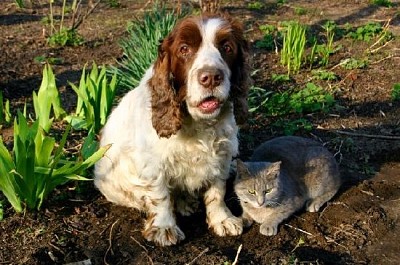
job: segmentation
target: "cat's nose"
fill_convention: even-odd
[[[264,205],[265,199],[263,198],[259,198],[258,197],[257,202],[260,207]]]

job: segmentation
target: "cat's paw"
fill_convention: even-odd
[[[277,225],[271,225],[267,223],[263,223],[262,225],[261,223],[260,229],[260,233],[267,236],[272,236],[277,234]]]
[[[181,198],[177,199],[176,204],[175,202],[176,211],[183,216],[189,216],[195,212],[199,207],[199,200],[196,198],[189,196],[191,197],[186,197],[186,199]]]
[[[220,222],[216,223],[210,224],[210,228],[214,231],[215,234],[222,237],[225,236],[236,236],[242,234],[243,230],[243,226],[242,219],[234,216],[231,216]]]
[[[142,233],[145,238],[149,241],[151,241],[160,246],[169,246],[177,244],[180,241],[185,239],[185,235],[177,225],[170,226],[164,227],[158,227],[150,225],[147,227],[145,227],[145,229]]]

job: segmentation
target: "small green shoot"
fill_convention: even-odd
[[[10,104],[9,100],[7,100],[4,102],[3,98],[3,94],[1,90],[0,92],[0,125],[5,124],[9,124],[11,120]]]
[[[269,99],[268,96],[273,93],[271,91],[267,91],[264,89],[259,87],[253,86],[250,89],[248,98],[249,106],[249,112],[254,112],[263,107],[265,107],[266,104]],[[262,99],[261,101],[260,103],[260,99]]]
[[[271,79],[274,83],[280,83],[289,82],[290,80],[290,76],[287,74],[272,74]]]
[[[272,25],[264,24],[266,25],[262,25],[258,28],[263,32],[264,35],[262,39],[257,41],[256,43],[256,47],[268,50],[273,50],[277,45],[276,43],[282,38],[282,34],[278,31],[276,27]]]
[[[392,1],[388,0],[370,0],[371,4],[378,6],[389,7],[389,8],[393,6],[393,5]]]
[[[393,85],[392,94],[391,92],[391,97],[393,101],[400,101],[400,83],[397,83]]]
[[[48,39],[48,44],[51,46],[62,46],[60,47],[67,46],[74,46],[72,47],[83,45],[84,41],[83,37],[74,29],[68,29],[64,28],[59,31],[51,35]]]
[[[15,2],[18,8],[24,8],[25,6],[24,0],[15,0]]]
[[[353,58],[346,58],[340,62],[340,64],[343,68],[347,70],[360,69],[366,68],[368,65],[368,60],[365,59],[361,60]]]
[[[295,7],[294,9],[294,13],[297,15],[301,16],[306,14],[307,13],[307,9],[306,9],[302,7]]]
[[[75,115],[68,116],[66,119],[75,129],[93,129],[95,133],[99,132],[101,128],[105,123],[107,118],[111,111],[116,91],[118,84],[115,72],[111,79],[107,78],[106,69],[105,67],[98,68],[94,62],[91,71],[86,76],[86,68],[83,69],[80,82],[78,87],[71,83],[70,84],[72,88],[78,96],[77,105]]]
[[[250,9],[256,10],[260,10],[264,8],[264,4],[260,1],[253,1],[249,3],[248,2],[247,7]]]
[[[43,55],[42,55],[34,58],[34,62],[39,64],[43,64],[47,63],[51,65],[60,65],[64,63],[64,59],[63,58],[55,57],[47,57]]]
[[[49,64],[45,64],[43,71],[42,82],[37,95],[35,91],[33,93],[33,102],[36,118],[38,120],[41,127],[45,132],[49,132],[51,126],[54,118],[58,119],[63,117],[65,114],[65,112],[61,106],[61,102],[58,90],[56,86],[55,77],[52,70],[51,66]],[[54,117],[51,117],[51,109],[54,113]]]
[[[338,76],[334,73],[335,72],[323,70],[319,69],[321,70],[314,70],[311,72],[313,76],[313,79],[319,80],[323,80],[332,81],[338,80]]]
[[[297,22],[289,22],[287,26],[286,30],[283,35],[283,47],[281,51],[281,64],[287,67],[288,72],[289,76],[291,72],[297,73],[300,69],[303,62],[303,57],[305,49],[306,39],[306,28],[302,25]]]
[[[293,135],[297,132],[301,131],[306,132],[311,132],[313,127],[311,122],[303,118],[299,118],[294,120],[280,119],[272,124],[272,126],[278,129],[282,129],[284,134],[287,135]]]

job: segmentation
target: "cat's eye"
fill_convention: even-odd
[[[271,192],[272,190],[273,189],[268,189],[263,192],[266,194],[267,194]]]
[[[249,194],[254,195],[256,194],[256,191],[252,189],[249,189],[248,192]]]

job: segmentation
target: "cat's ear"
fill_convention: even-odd
[[[271,164],[268,168],[268,175],[272,175],[276,177],[279,175],[281,166],[281,161],[277,161],[279,162],[275,162]]]
[[[237,179],[244,179],[249,178],[251,174],[250,173],[248,168],[245,163],[241,160],[240,159],[236,159]]]

